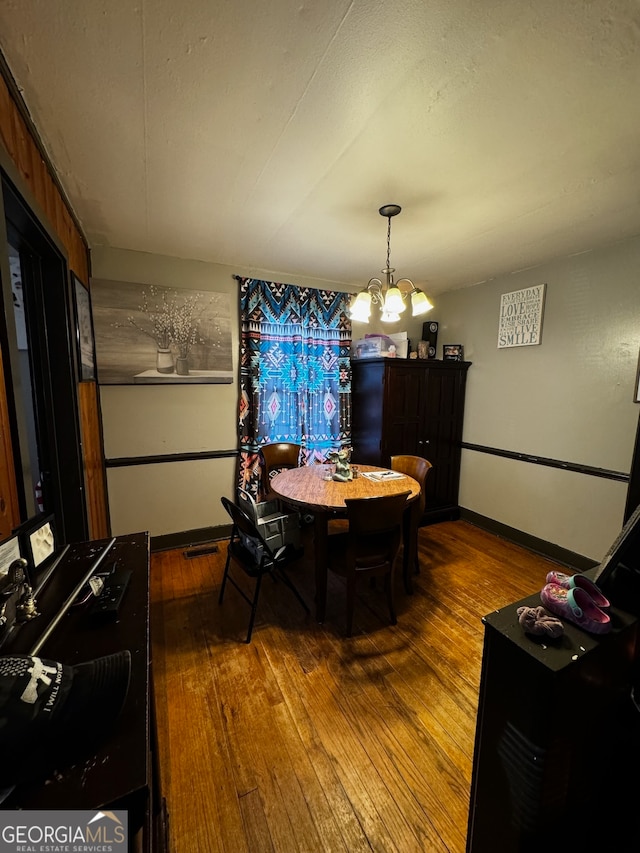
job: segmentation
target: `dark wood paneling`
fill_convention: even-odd
[[[0,139],[24,183],[41,209],[41,213],[47,220],[46,225],[55,233],[65,249],[69,267],[84,283],[89,283],[90,267],[88,246],[42,152],[34,130],[25,120],[26,108],[17,98],[15,85],[3,67],[0,79]],[[83,446],[90,536],[95,539],[104,536],[109,529],[98,395],[95,383],[81,383],[79,398],[79,415],[82,426]],[[5,458],[0,463],[0,469],[10,470],[14,464],[7,432],[0,449]],[[5,388],[0,388],[0,393],[6,401]]]

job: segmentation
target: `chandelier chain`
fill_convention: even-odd
[[[387,245],[387,253],[386,264],[387,272],[390,268],[390,245],[391,223],[391,217],[388,217],[388,222]]]

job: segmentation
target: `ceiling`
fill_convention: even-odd
[[[408,276],[432,295],[640,234],[640,7],[637,0],[191,0],[82,0],[1,0],[0,47],[91,247],[115,247],[233,265],[241,275],[263,270],[361,286],[386,264],[387,220],[377,214],[381,204],[400,204],[403,212],[392,221],[391,258],[397,277]]]

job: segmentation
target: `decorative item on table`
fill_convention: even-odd
[[[419,340],[417,346],[417,357],[420,359],[428,359],[428,343],[423,340]]]
[[[443,345],[443,360],[460,361],[464,361],[464,348],[462,344],[449,344],[447,345]]]
[[[351,454],[351,448],[349,447],[334,451],[329,452],[327,456],[328,460],[335,465],[335,470],[331,479],[340,482],[347,482],[353,480],[353,474],[349,462]]]

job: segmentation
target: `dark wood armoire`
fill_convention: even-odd
[[[471,362],[382,358],[352,359],[352,428],[353,462],[388,467],[392,455],[406,454],[424,456],[434,465],[427,479],[425,512],[422,523],[454,519],[459,516],[458,495],[466,379]]]

